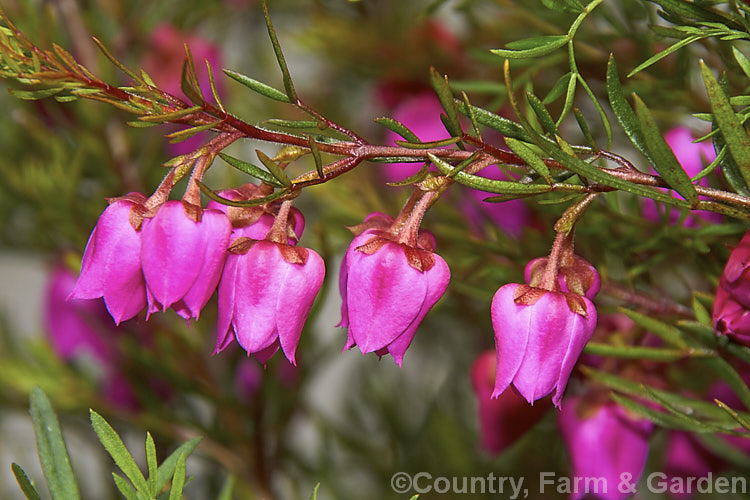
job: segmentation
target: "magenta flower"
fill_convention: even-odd
[[[671,129],[664,134],[664,138],[673,151],[677,159],[687,174],[691,178],[699,173],[702,169],[717,157],[711,141],[705,141],[698,143],[693,142],[696,138],[688,127],[678,126]],[[685,220],[685,227],[700,227],[699,220],[715,223],[721,222],[721,215],[710,211],[693,211]],[[654,221],[659,221],[657,203],[653,200],[644,198],[642,202],[643,216]],[[667,207],[668,220],[670,224],[676,224],[682,212],[678,209]],[[709,185],[706,177],[700,180],[700,185],[705,186]],[[674,197],[674,192],[670,192]]]
[[[348,337],[344,349],[350,349],[357,344],[363,354],[375,351],[380,356],[390,352],[397,365],[401,366],[403,357],[424,317],[443,295],[450,279],[450,271],[444,260],[434,252],[434,238],[426,232],[421,232],[417,246],[413,247],[391,240],[383,230],[371,229],[363,232],[352,241],[341,264],[340,289],[342,296],[342,319],[338,326],[348,326]],[[375,224],[387,224],[390,217],[372,214],[367,220]]]
[[[235,242],[232,253],[228,256],[219,286],[218,336],[215,354],[226,348],[234,337],[246,351],[265,363],[280,347],[289,361],[296,366],[295,353],[307,317],[323,281],[325,268],[322,258],[314,250],[265,240],[257,241],[248,239],[243,242]]]
[[[83,256],[80,275],[71,295],[70,299],[91,299],[103,297],[106,307],[116,324],[136,316],[146,305],[146,290],[141,265],[141,232],[134,225],[136,216],[143,212],[143,204],[145,197],[139,193],[131,193],[125,197],[114,200],[102,213],[89,239]]]
[[[740,342],[750,346],[750,231],[748,231],[731,253],[724,269],[716,294],[713,309],[713,322],[717,335],[727,335]]]
[[[485,351],[475,361],[472,367],[471,374],[472,383],[478,402],[478,409],[480,440],[481,448],[492,454],[499,454],[534,426],[549,408],[548,404],[529,405],[513,391],[505,391],[496,399],[492,399],[495,376],[496,353],[492,351]]]
[[[144,219],[142,243],[142,267],[148,290],[150,312],[171,307],[184,319],[197,318],[215,290],[222,272],[231,231],[231,223],[224,213],[214,210],[203,210],[200,216],[195,207],[180,201],[168,201],[160,207],[153,219]]]
[[[722,276],[722,285],[733,297],[733,298],[744,306],[750,308],[750,231],[748,231],[732,251],[726,264]]]
[[[601,278],[594,266],[584,259],[571,253],[562,257],[558,271],[558,283],[562,292],[570,292],[585,296],[592,301],[601,288]],[[527,284],[537,287],[541,281],[548,262],[548,257],[541,257],[528,262],[524,270],[524,278]]]
[[[593,303],[586,297],[571,293],[553,292],[524,285],[511,283],[499,288],[493,299],[491,309],[497,352],[497,372],[493,397],[497,398],[512,384],[530,404],[555,390],[552,402],[559,407],[568,379],[580,354],[592,335],[596,325],[597,315]]]
[[[582,398],[572,397],[570,402],[558,414],[558,424],[571,461],[571,475],[575,477],[592,478],[601,478],[605,480],[596,484],[598,491],[590,491],[591,497],[606,500],[619,500],[631,495],[625,491],[620,491],[621,475],[628,473],[632,479],[631,484],[636,484],[643,473],[649,450],[648,440],[654,425],[648,420],[631,416],[621,407],[611,401],[600,405],[587,405]],[[571,499],[576,500],[586,496],[586,490],[582,488],[571,495]]]

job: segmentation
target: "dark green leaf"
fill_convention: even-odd
[[[742,402],[746,409],[750,409],[750,391],[742,378],[730,364],[722,358],[710,358],[704,359],[701,361],[713,369],[715,373],[721,377],[729,386]]]
[[[623,308],[618,310],[627,316],[639,326],[652,333],[658,336],[668,344],[676,347],[683,350],[689,346],[682,336],[679,330],[671,325],[634,311]]]
[[[434,68],[430,68],[430,77],[432,86],[435,91],[446,114],[446,119],[445,126],[452,137],[461,137],[463,134],[458,118],[458,113],[457,106],[448,82],[447,76],[441,76]]]
[[[38,387],[33,387],[30,396],[30,412],[35,432],[38,454],[51,496],[55,500],[73,500],[81,498],[57,417],[44,391]]]
[[[588,342],[584,350],[588,354],[619,358],[624,359],[646,359],[654,361],[670,362],[689,357],[695,357],[716,356],[714,351],[702,349],[668,349],[649,347],[622,345],[616,345],[592,342]]]
[[[555,123],[551,115],[538,98],[530,92],[526,92],[526,98],[535,114],[538,118],[540,122],[548,132],[554,135],[559,135],[559,132]]]
[[[700,63],[704,81],[714,117],[732,156],[746,184],[750,184],[750,139],[739,118],[733,110],[727,96],[708,67],[701,61]]]
[[[492,180],[482,177],[459,172],[454,176],[454,180],[469,187],[490,193],[503,194],[534,194],[548,192],[551,190],[551,186],[534,184],[523,184],[516,182]],[[449,164],[430,153],[428,157],[444,175],[450,175],[455,167]]]
[[[542,159],[529,147],[524,143],[512,138],[506,137],[505,141],[509,148],[515,153],[545,180],[548,184],[552,184],[554,180],[551,175],[549,169]]]
[[[158,469],[157,479],[157,490],[160,491],[174,475],[178,460],[180,456],[189,457],[197,447],[201,439],[200,437],[196,437],[182,444],[164,460]]]
[[[320,122],[315,120],[290,120],[274,119],[270,119],[263,122],[263,123],[276,126],[285,128],[300,129],[318,128]]]
[[[198,105],[204,105],[204,100],[195,73],[194,65],[187,46],[185,46],[187,56],[182,67],[182,71],[180,83],[181,89],[191,102]]]
[[[728,24],[737,28],[741,27],[731,22],[725,17],[714,10],[709,10],[698,5],[694,2],[690,2],[682,0],[648,0],[660,5],[666,12],[694,20],[699,21],[715,22],[724,25]]]
[[[266,0],[262,0],[262,5],[266,27],[276,56],[277,61],[281,71],[285,89],[289,101],[293,103],[297,102],[297,96],[294,88],[292,79],[288,68],[274,28],[271,21]]]
[[[613,55],[610,55],[607,71],[607,88],[610,104],[617,119],[623,129],[633,144],[652,164],[654,163],[647,148],[645,138],[641,129],[639,120],[623,95],[616,64]]]
[[[403,124],[399,122],[394,119],[387,117],[380,117],[373,120],[379,124],[384,126],[394,132],[398,134],[402,137],[407,141],[411,143],[418,143],[422,141],[410,130]]]
[[[285,103],[291,103],[290,97],[285,93],[259,81],[237,72],[225,69],[223,71],[226,75],[254,91],[266,97]]]
[[[627,76],[629,78],[667,56],[675,52],[681,48],[705,37],[707,35],[694,35],[683,39],[672,45],[666,49],[652,56],[632,70]]]
[[[316,170],[320,179],[322,179],[324,175],[323,170],[323,165],[320,151],[317,144],[311,135],[309,138],[309,145],[314,161]]]
[[[572,73],[568,72],[557,80],[557,81],[542,101],[544,105],[548,105],[556,100],[563,95],[568,87],[570,80],[574,77]]]
[[[471,111],[479,123],[495,130],[506,136],[518,139],[527,142],[531,142],[531,139],[522,126],[510,120],[479,107],[472,105],[470,111],[464,102],[457,101],[459,111],[463,114],[468,116]]]
[[[594,150],[598,150],[598,148],[591,132],[583,114],[578,108],[573,108],[574,115],[581,131],[585,138],[589,146]]]
[[[663,137],[653,117],[643,101],[635,94],[636,112],[645,137],[647,147],[651,157],[654,161],[653,166],[668,185],[675,190],[694,206],[699,202],[697,191],[690,178],[676,158],[674,153]]]
[[[565,45],[571,38],[567,35],[549,35],[529,38],[512,42],[506,44],[507,49],[493,49],[489,51],[503,58],[513,59],[530,58],[544,56]]]
[[[462,139],[458,137],[453,137],[447,139],[427,142],[411,143],[405,141],[397,140],[393,141],[398,145],[407,148],[420,150],[437,148],[455,144]]]
[[[728,406],[724,403],[717,399],[714,399],[715,403],[723,410],[729,414],[739,425],[750,432],[750,423],[739,415],[740,414]]]
[[[682,418],[656,410],[638,403],[631,399],[615,394],[611,394],[614,400],[626,409],[647,419],[664,428],[682,430],[696,432],[714,432],[713,426],[698,425],[694,425]]]
[[[270,172],[283,186],[288,187],[292,184],[290,179],[284,170],[280,166],[264,153],[260,150],[256,150],[256,154],[261,162],[266,166]]]
[[[163,123],[182,118],[197,112],[202,111],[203,107],[201,106],[194,106],[184,109],[183,109],[169,113],[144,115],[138,118],[138,121],[154,123]]]
[[[34,486],[31,482],[23,469],[15,463],[12,463],[12,471],[18,484],[25,496],[27,500],[41,500],[39,494]]]
[[[94,429],[102,444],[117,465],[126,475],[138,492],[148,495],[149,488],[146,481],[136,463],[115,430],[108,424],[104,418],[94,411],[90,409],[91,422]]]
[[[423,165],[417,173],[401,181],[395,182],[390,182],[386,184],[393,187],[398,187],[420,182],[425,179],[428,173],[429,167],[429,162]]]
[[[202,193],[211,199],[217,202],[228,206],[239,207],[248,207],[257,206],[269,203],[289,194],[288,189],[283,189],[275,192],[267,196],[260,198],[248,200],[238,201],[228,199],[221,196],[217,193],[209,188],[200,181],[196,181]],[[159,469],[161,472],[162,468]]]

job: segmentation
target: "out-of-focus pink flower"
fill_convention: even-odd
[[[505,391],[496,399],[491,398],[494,388],[496,360],[496,353],[492,351],[485,351],[475,360],[471,372],[472,385],[477,396],[480,438],[481,448],[492,454],[499,454],[532,428],[549,409],[550,405],[543,402],[534,406],[529,405],[513,391]]]
[[[586,478],[601,478],[605,480],[597,483],[597,491],[588,491],[592,497],[604,500],[620,500],[630,495],[617,486],[623,481],[621,475],[628,473],[632,479],[631,484],[636,484],[643,473],[649,450],[648,440],[654,426],[649,420],[641,419],[628,415],[624,409],[615,403],[609,402],[598,405],[588,405],[582,398],[570,397],[568,402],[558,415],[558,424],[571,460],[571,476]],[[587,493],[585,489],[572,492],[571,499],[576,500],[584,497]]]
[[[264,363],[280,348],[292,364],[296,364],[295,354],[304,324],[324,278],[325,268],[322,258],[313,250],[264,240],[247,240],[247,248],[236,248],[227,258],[219,287],[218,337],[215,353],[223,351],[235,337],[239,344],[248,352]],[[290,254],[296,255],[297,259],[287,260]]]
[[[183,63],[186,57],[184,45],[188,45],[192,54],[200,88],[205,99],[209,101],[213,101],[206,64],[206,60],[210,63],[214,71],[215,81],[218,93],[222,93],[221,74],[222,62],[221,53],[218,47],[209,41],[197,35],[178,31],[174,26],[167,24],[160,24],[153,29],[149,41],[149,49],[142,62],[142,66],[159,88],[181,99],[187,99],[181,89],[181,77]],[[206,133],[200,133],[192,137],[176,144],[168,144],[167,148],[170,154],[175,155],[186,154],[196,149],[205,141]]]
[[[187,214],[186,202],[172,200],[162,205],[152,219],[144,219],[142,234],[142,267],[148,290],[150,312],[171,307],[183,318],[198,318],[202,309],[215,291],[222,272],[231,231],[231,223],[224,213],[214,210],[203,210],[199,221]]]
[[[146,306],[146,289],[141,267],[141,232],[134,227],[132,215],[142,209],[145,198],[141,193],[131,193],[125,197],[113,201],[102,213],[90,237],[83,255],[80,275],[70,296],[73,299],[91,299],[103,297],[108,311],[117,324],[135,316]]]
[[[437,97],[431,92],[423,92],[404,99],[392,112],[393,117],[415,133],[422,142],[437,141],[451,137],[439,119],[443,109]],[[518,236],[528,221],[529,216],[527,207],[522,200],[515,200],[499,203],[488,203],[481,200],[493,195],[481,191],[466,188],[464,198],[460,204],[464,214],[472,223],[486,217],[511,236]],[[386,182],[397,182],[414,175],[421,169],[423,163],[394,163],[384,165],[382,171]],[[494,164],[475,174],[493,180],[509,180]],[[385,137],[386,143],[396,144],[395,141],[404,139],[394,132],[388,130]],[[434,171],[434,166],[429,167]]]
[[[552,402],[559,407],[568,380],[576,362],[584,347],[591,337],[596,326],[597,316],[593,303],[586,297],[570,293],[553,292],[525,285],[511,283],[499,288],[493,299],[491,309],[497,352],[497,372],[493,397],[497,398],[512,384],[530,403],[545,396],[555,390]]]
[[[731,252],[724,269],[722,276],[722,285],[733,297],[738,302],[744,306],[750,308],[750,231],[747,231],[736,247]]]
[[[667,131],[664,136],[667,143],[671,148],[679,162],[689,177],[697,175],[705,166],[717,157],[711,141],[704,141],[700,143],[693,143],[696,138],[687,126],[678,126]],[[721,215],[710,211],[692,211],[683,224],[687,227],[699,227],[700,223],[697,219],[713,223],[721,222]],[[643,216],[651,220],[658,221],[659,217],[657,203],[653,200],[644,198],[642,204]],[[667,207],[668,220],[670,224],[676,224],[680,218],[681,210],[675,208]],[[709,186],[706,177],[700,180],[700,185]],[[675,196],[674,192],[670,192]]]
[[[400,367],[403,357],[423,319],[444,293],[450,279],[450,272],[444,260],[434,252],[434,238],[423,234],[417,247],[412,247],[389,239],[384,232],[376,230],[366,230],[352,240],[342,263],[340,279],[340,289],[342,296],[342,319],[339,325],[349,327],[345,350],[358,345],[363,354],[376,351],[380,356],[389,352]],[[387,225],[390,218],[385,216],[383,222]],[[367,218],[373,220],[372,214]]]

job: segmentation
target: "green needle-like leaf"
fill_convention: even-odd
[[[523,184],[516,182],[492,180],[479,176],[468,174],[464,172],[459,172],[453,175],[453,179],[460,183],[469,187],[490,193],[503,194],[535,194],[549,192],[552,188],[546,185],[532,184]],[[455,167],[435,156],[429,152],[428,157],[444,175],[449,176],[453,174]]]
[[[398,134],[410,143],[418,143],[422,141],[409,129],[405,125],[390,117],[380,117],[374,119],[375,122],[385,127]]]
[[[640,127],[640,122],[625,98],[623,94],[615,61],[613,55],[610,54],[606,77],[607,90],[611,107],[619,123],[635,147],[653,164],[646,143],[644,135]]]
[[[141,471],[120,438],[116,431],[108,424],[104,418],[94,411],[90,410],[91,421],[92,425],[102,444],[117,465],[126,475],[138,492],[148,495],[149,490],[148,485]]]
[[[746,409],[750,409],[750,390],[742,378],[732,366],[727,361],[722,358],[705,358],[701,361],[713,369],[715,373],[721,377],[738,397],[742,402]]]
[[[635,98],[636,110],[641,127],[645,135],[646,145],[654,161],[653,166],[667,184],[675,190],[694,206],[698,203],[699,199],[694,184],[677,159],[669,145],[665,141],[651,113],[641,99],[636,94]]]
[[[714,399],[714,401],[720,408],[726,412],[741,426],[748,431],[750,431],[750,423],[741,416],[734,410],[728,406],[724,403],[717,399]]]
[[[149,490],[152,496],[158,493],[156,489],[157,479],[157,461],[155,444],[153,438],[150,433],[147,432],[146,445],[146,455],[148,471],[148,481]]]
[[[732,108],[728,98],[709,68],[701,61],[700,66],[714,117],[732,156],[746,184],[750,184],[750,138],[741,121]]]
[[[323,165],[320,151],[316,142],[313,136],[309,136],[309,145],[314,161],[316,170],[318,174],[318,177],[322,179],[324,175],[323,170]]]
[[[34,486],[31,482],[23,469],[17,463],[12,463],[11,468],[18,484],[25,496],[27,500],[42,500]]]
[[[30,412],[34,428],[39,458],[53,500],[72,500],[79,499],[80,495],[76,480],[73,472],[65,443],[61,431],[57,417],[44,391],[38,387],[33,387],[30,396]]]
[[[446,128],[452,137],[461,137],[463,134],[458,118],[458,109],[448,82],[447,76],[441,76],[434,67],[430,71],[431,84],[437,95],[442,106],[445,111],[447,119],[445,123]]]
[[[684,349],[689,346],[682,336],[678,329],[668,324],[634,311],[620,307],[619,311],[626,315],[638,325],[648,331],[653,333],[669,344],[680,349]]]
[[[260,180],[263,182],[279,187],[283,187],[283,185],[272,175],[254,164],[237,159],[224,153],[217,154],[226,162],[235,168]]]
[[[229,476],[224,483],[217,499],[218,500],[233,500],[233,493],[234,487],[236,480],[234,476]]]
[[[531,58],[544,56],[565,45],[571,38],[567,35],[550,35],[530,38],[516,41],[506,44],[506,49],[493,49],[489,51],[503,58],[513,59]]]
[[[270,172],[283,186],[288,187],[292,184],[290,179],[284,170],[274,161],[264,153],[260,150],[256,150],[256,154],[261,162],[266,166]]]
[[[528,102],[537,117],[546,130],[553,135],[559,135],[559,131],[555,122],[551,115],[540,100],[535,95],[530,92],[526,92],[526,97]]]
[[[275,192],[267,196],[260,198],[248,200],[238,201],[228,199],[221,196],[200,181],[195,181],[202,193],[211,199],[217,202],[228,206],[239,207],[248,207],[257,206],[272,202],[290,193],[286,188]]]
[[[169,500],[180,500],[185,483],[186,467],[186,460],[184,454],[181,453],[177,461],[170,491]]]
[[[527,142],[531,142],[531,139],[522,126],[508,119],[479,107],[475,106],[467,106],[467,104],[461,101],[457,101],[458,108],[461,113],[467,116],[473,114],[479,123],[495,130],[506,136],[518,139]]]
[[[296,103],[297,101],[297,96],[289,70],[286,63],[284,55],[279,43],[275,30],[271,21],[266,0],[262,0],[262,5],[266,27],[275,53],[278,64],[282,73],[282,77],[289,102]]]
[[[116,473],[112,473],[115,484],[119,492],[128,500],[140,500],[135,492],[125,479]]]
[[[168,482],[173,476],[180,456],[189,457],[197,447],[201,439],[200,437],[196,437],[182,444],[164,460],[158,469],[157,482],[157,491],[161,491]]]
[[[224,69],[223,71],[226,75],[254,91],[264,96],[281,102],[288,103],[292,102],[287,94],[255,79],[234,71]]]
[[[551,175],[549,169],[542,159],[529,147],[524,143],[515,139],[506,137],[505,141],[509,148],[515,153],[544,179],[549,184],[555,183]]]
[[[317,500],[317,495],[320,485],[318,482],[314,488],[313,492],[311,495],[310,500]]]

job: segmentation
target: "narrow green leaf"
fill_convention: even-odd
[[[720,153],[717,157],[722,157],[720,161],[721,170],[728,184],[735,192],[746,196],[750,196],[750,189],[741,174],[738,167],[731,154],[728,154],[728,148],[725,143],[724,138],[721,134],[715,134],[712,138],[714,149]],[[715,121],[713,125],[714,130],[718,131]]]
[[[295,103],[297,100],[296,92],[294,88],[292,79],[288,68],[274,28],[271,21],[266,0],[262,0],[262,5],[266,27],[275,53],[278,64],[282,73],[282,77],[289,102]]]
[[[65,95],[63,96],[55,95],[54,98],[57,102],[64,103],[72,102],[78,100],[78,96],[72,95]]]
[[[646,68],[652,65],[667,56],[675,52],[681,48],[705,37],[705,35],[694,35],[683,39],[677,42],[666,49],[652,56],[632,70],[627,76],[629,78]]]
[[[458,101],[458,108],[461,113],[467,116],[472,112],[479,123],[495,130],[506,136],[521,140],[527,142],[531,142],[531,139],[522,126],[508,119],[479,107],[471,105],[471,110],[464,102]]]
[[[17,463],[12,463],[11,467],[14,475],[19,486],[27,499],[28,500],[41,500],[41,497],[23,469]]]
[[[442,106],[445,111],[447,120],[445,124],[448,131],[453,137],[461,137],[463,134],[458,117],[458,109],[448,82],[447,76],[441,76],[434,67],[430,69],[430,77],[432,86],[436,93]]]
[[[226,113],[225,109],[219,94],[216,84],[213,69],[208,59],[205,60],[209,81],[209,85],[214,99],[222,113]]]
[[[555,123],[551,115],[538,98],[532,93],[527,91],[526,96],[527,100],[535,114],[538,118],[540,122],[548,132],[554,135],[559,135],[559,132]]]
[[[565,45],[571,38],[567,35],[549,35],[529,38],[512,42],[506,44],[507,49],[492,49],[490,52],[504,58],[512,59],[531,58],[544,56]]]
[[[653,167],[670,187],[674,189],[695,207],[699,200],[694,184],[677,159],[674,153],[663,137],[652,115],[644,103],[638,96],[634,95],[637,115],[646,140],[646,145],[654,161]]]
[[[541,102],[547,106],[556,100],[563,95],[568,87],[570,81],[573,75],[570,71],[558,79],[551,89]]]
[[[750,431],[750,422],[741,417],[737,412],[718,399],[714,399],[714,401],[719,407],[730,415],[736,422],[740,424],[745,430]]]
[[[479,176],[467,174],[464,172],[458,172],[453,178],[459,183],[469,187],[490,193],[503,194],[535,194],[549,192],[552,188],[546,185],[530,184],[523,184],[516,182],[492,180]],[[429,152],[428,156],[435,166],[445,175],[450,175],[455,168],[451,165],[430,153]]]
[[[128,500],[140,500],[135,492],[125,479],[116,473],[112,473],[115,484],[119,492]]]
[[[174,144],[188,139],[201,132],[213,129],[219,122],[212,122],[214,123],[203,124],[205,125],[196,126],[181,130],[165,135],[165,137],[169,139],[169,143]]]
[[[320,485],[320,483],[317,483],[311,495],[310,500],[317,500],[317,495]]]
[[[595,140],[584,117],[582,112],[577,108],[573,108],[573,112],[580,129],[586,140],[589,146],[594,150],[598,150]]]
[[[628,410],[647,419],[664,428],[690,431],[695,432],[714,432],[713,427],[708,427],[701,425],[694,425],[679,417],[656,410],[638,403],[631,399],[617,394],[612,394],[612,398],[619,404]]]
[[[202,193],[211,199],[217,202],[228,206],[241,207],[248,207],[257,206],[269,203],[289,194],[289,189],[284,189],[277,191],[270,195],[260,198],[241,201],[230,200],[221,196],[200,181],[196,181]]]
[[[283,187],[283,185],[274,177],[266,171],[255,165],[238,159],[223,153],[219,153],[219,156],[226,162],[235,168],[260,180],[263,182],[279,187]]]
[[[314,120],[292,120],[272,119],[268,119],[262,123],[280,127],[296,129],[302,129],[317,128],[321,122]]]
[[[290,97],[283,92],[257,80],[237,72],[225,69],[223,71],[226,75],[254,91],[264,96],[280,102],[291,103]]]
[[[668,344],[676,347],[680,349],[684,349],[688,347],[687,343],[683,338],[679,330],[673,326],[637,312],[624,308],[617,309],[624,314],[644,329],[653,333],[658,336]]]
[[[148,128],[153,127],[159,125],[158,123],[153,123],[138,121],[127,121],[126,124],[134,128]]]
[[[393,141],[398,145],[407,148],[420,150],[437,148],[455,144],[461,140],[459,136],[446,139],[426,142],[410,143],[405,141],[397,140]]]
[[[223,485],[218,497],[217,500],[233,500],[233,492],[236,481],[234,476],[230,475],[226,480]]]
[[[709,68],[701,61],[701,70],[714,117],[732,156],[746,184],[750,184],[750,139],[739,118],[733,111],[728,98]]]
[[[750,60],[741,52],[737,48],[733,46],[732,48],[733,54],[737,62],[747,77],[750,78]]]
[[[292,184],[290,179],[284,170],[280,166],[264,153],[260,150],[256,150],[256,154],[259,159],[270,172],[283,186],[288,187]]]
[[[67,450],[57,417],[48,398],[41,388],[35,386],[32,390],[30,396],[30,412],[35,433],[38,453],[43,472],[51,495],[54,500],[74,500],[80,498],[79,489],[70,462]]]
[[[155,444],[150,432],[147,432],[146,443],[146,455],[148,471],[148,479],[147,481],[150,493],[153,496],[157,494],[159,490],[156,490],[157,478],[157,461]]]
[[[12,89],[8,89],[10,94],[19,99],[26,100],[38,100],[46,98],[57,94],[63,91],[63,88],[55,88],[36,90],[28,90]]]
[[[542,159],[530,148],[524,143],[515,139],[506,137],[505,141],[509,148],[515,153],[545,180],[549,184],[555,183],[551,175],[549,169]]]
[[[721,15],[716,11],[703,8],[694,2],[689,2],[682,0],[649,0],[660,5],[666,12],[694,20],[719,23],[721,26],[729,25],[740,28],[736,23],[729,22],[729,19]]]
[[[692,299],[692,307],[697,320],[699,322],[705,325],[713,327],[711,314],[707,308],[702,304],[698,297],[698,293],[694,291]]]
[[[571,74],[566,93],[566,97],[563,108],[557,121],[555,122],[558,127],[562,121],[568,114],[573,107],[575,99],[575,91],[577,86],[578,78],[578,74]]]
[[[93,41],[109,61],[135,81],[140,81],[140,78],[133,72],[126,67],[110,53],[100,40],[99,41],[96,37],[92,37]]]
[[[694,357],[717,356],[714,351],[706,349],[670,349],[624,345],[616,345],[593,342],[589,342],[586,346],[584,350],[588,354],[625,359],[646,359],[654,361],[666,362],[670,362],[682,359],[688,357]]]
[[[482,140],[481,131],[478,122],[474,113],[467,94],[462,91],[461,94],[463,100],[466,105],[468,111],[469,111],[468,115],[475,135],[478,139]]]
[[[170,491],[169,500],[180,500],[185,483],[186,467],[186,462],[185,455],[181,454],[178,458],[174,474]]]
[[[607,137],[607,149],[611,149],[613,140],[613,135],[610,123],[606,113],[598,99],[580,73],[576,73],[579,82],[593,104],[599,115]]]
[[[721,357],[703,359],[702,362],[706,364],[713,369],[716,374],[722,378],[742,402],[746,409],[750,410],[750,390],[747,386],[742,378],[730,364]]]
[[[132,483],[136,490],[144,494],[148,494],[148,485],[139,468],[117,433],[96,411],[90,410],[91,423],[100,441],[117,465],[125,474]]]
[[[162,123],[167,122],[185,117],[194,113],[202,111],[203,107],[201,106],[195,106],[179,110],[169,113],[144,115],[138,118],[139,121],[154,123]]]
[[[180,82],[181,90],[193,104],[201,105],[205,102],[198,83],[191,55],[188,47],[185,44],[186,58],[183,64]]]
[[[640,127],[640,123],[634,112],[623,95],[616,64],[613,55],[610,54],[607,70],[607,76],[606,80],[607,90],[611,107],[619,123],[635,147],[653,164],[643,133]]]
[[[391,182],[387,183],[388,186],[397,187],[408,185],[420,182],[426,178],[429,170],[430,163],[426,162],[420,169],[417,173],[401,181],[395,182]]]
[[[324,175],[323,170],[323,164],[320,151],[316,142],[311,135],[309,138],[309,145],[314,161],[316,170],[320,179],[322,179]]]
[[[398,134],[410,143],[418,143],[422,141],[409,129],[405,125],[390,117],[380,117],[374,119],[375,122]]]
[[[174,475],[178,460],[180,456],[189,457],[197,447],[201,439],[200,437],[196,437],[182,444],[164,460],[158,469],[157,479],[157,490],[160,491],[165,487],[168,482]]]

